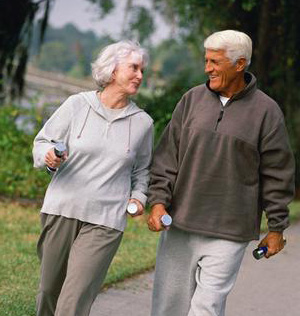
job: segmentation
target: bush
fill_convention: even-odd
[[[154,121],[155,125],[155,143],[156,143],[164,129],[172,117],[172,113],[176,105],[180,100],[184,93],[188,91],[191,88],[203,82],[205,82],[205,78],[196,78],[193,76],[191,76],[191,71],[187,69],[180,72],[178,76],[171,79],[167,86],[157,89],[151,94],[140,93],[136,98],[137,105],[141,107],[151,116]]]
[[[41,124],[41,118],[36,115],[33,110],[24,109],[14,106],[4,106],[0,108],[0,150],[1,154],[0,159],[0,194],[10,197],[31,198],[40,198],[44,195],[45,189],[49,181],[49,176],[44,172],[33,169],[32,150],[32,144],[36,130],[40,128]],[[26,132],[26,129],[22,129],[20,125],[20,118],[23,122],[22,125],[31,126],[35,127],[31,133]]]

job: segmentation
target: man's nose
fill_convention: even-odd
[[[213,69],[212,64],[210,62],[206,62],[205,67],[205,72],[208,73],[212,71]]]

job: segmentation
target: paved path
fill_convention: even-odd
[[[226,316],[300,316],[300,222],[292,226],[286,231],[287,245],[283,251],[278,255],[268,260],[264,259],[257,261],[252,257],[252,251],[255,247],[257,242],[250,243],[245,255],[235,288],[228,298],[227,309]],[[91,310],[90,316],[150,316],[151,295],[153,278],[153,271],[119,284],[99,294]]]

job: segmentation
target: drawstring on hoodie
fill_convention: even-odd
[[[131,101],[127,109],[126,110],[125,115],[122,114],[122,116],[118,117],[110,122],[108,121],[106,116],[103,110],[100,110],[103,106],[101,102],[98,98],[97,95],[97,91],[91,91],[89,92],[82,92],[80,93],[89,105],[89,109],[88,110],[84,121],[79,133],[77,137],[77,139],[81,138],[81,136],[86,125],[91,108],[97,113],[101,115],[107,122],[106,127],[104,132],[104,136],[108,137],[108,133],[111,125],[114,121],[128,117],[128,134],[126,153],[130,153],[131,149],[130,150],[131,144],[131,135],[132,115],[143,111],[140,109]]]
[[[127,149],[127,153],[131,152],[130,151],[131,135],[131,116],[129,116],[128,131],[128,138]]]
[[[131,138],[131,116],[129,116],[128,125],[128,136],[127,147],[126,152],[128,153],[130,152]],[[84,129],[91,109],[91,106],[89,106],[85,119],[78,135],[77,134],[77,139],[81,138],[82,133]],[[111,123],[109,122],[106,127],[106,138],[107,136],[109,127]]]
[[[77,134],[77,139],[79,139],[81,137],[82,133],[87,121],[89,113],[91,109],[91,106],[89,106],[85,119],[81,129],[78,135]]]

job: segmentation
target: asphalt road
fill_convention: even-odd
[[[252,257],[252,251],[256,246],[257,242],[251,242],[247,249],[235,287],[228,298],[226,316],[300,316],[300,221],[286,230],[287,245],[281,253],[269,259],[264,258],[258,261]],[[127,281],[119,284],[114,287],[100,293],[94,303],[91,311],[90,316],[150,316],[151,297],[153,277],[153,272],[149,272]]]

